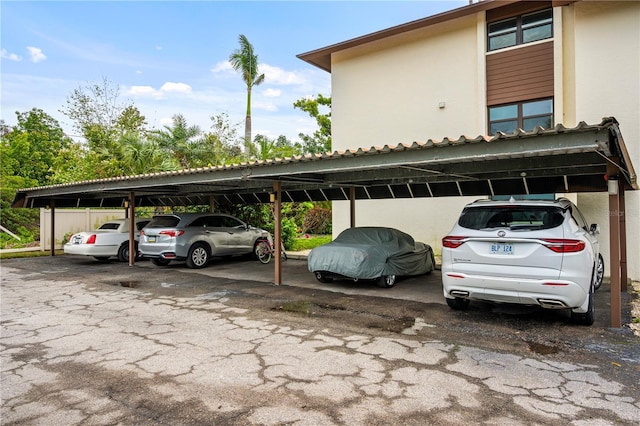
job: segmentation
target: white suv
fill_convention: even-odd
[[[578,208],[569,200],[562,198],[552,201],[515,201],[512,197],[511,201],[496,201],[480,200],[466,206],[450,233],[442,239],[442,269],[443,291],[448,305],[454,309],[465,309],[471,300],[482,300],[491,302],[536,305],[552,309],[570,309],[573,322],[590,326],[594,321],[593,293],[602,283],[604,272],[604,262],[599,250],[598,235],[600,230],[596,224],[588,225]]]

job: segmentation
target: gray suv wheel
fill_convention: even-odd
[[[206,266],[210,258],[209,252],[207,248],[204,244],[200,243],[196,243],[190,247],[186,261],[187,266],[190,268],[198,269]]]

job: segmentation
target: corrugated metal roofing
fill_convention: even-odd
[[[17,190],[14,207],[43,207],[55,198],[57,207],[121,207],[132,191],[136,194],[136,204],[140,206],[209,205],[212,196],[217,203],[230,204],[267,203],[275,180],[281,182],[284,201],[348,200],[349,188],[356,187],[356,199],[407,198],[470,195],[477,196],[563,192],[606,191],[607,164],[617,162],[629,189],[637,189],[637,179],[616,120],[606,117],[601,123],[592,125],[582,122],[572,129],[559,124],[550,129],[537,128],[529,132],[519,130],[510,134],[500,133],[494,136],[465,136],[405,144],[389,145],[278,159],[103,179]]]

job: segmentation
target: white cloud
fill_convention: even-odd
[[[330,74],[322,73],[312,70],[298,70],[288,71],[280,67],[270,65],[262,62],[259,66],[259,72],[265,75],[264,85],[269,86],[287,86],[297,92],[301,92],[326,93],[330,91],[317,88],[317,81],[321,81],[320,85],[330,87]],[[223,61],[216,64],[209,70],[219,78],[229,78],[232,76],[236,77],[239,74],[234,70],[229,61]],[[269,88],[260,93],[265,97],[274,98],[281,98],[287,94],[277,89]],[[292,90],[288,88],[288,93]]]
[[[267,89],[262,92],[262,95],[268,98],[273,98],[280,97],[282,93],[283,92],[279,89]]]
[[[192,88],[190,85],[183,83],[165,82],[160,89],[160,91],[165,92],[183,93],[187,94],[192,92]]]
[[[166,97],[167,94],[175,93],[182,94],[191,94],[193,88],[189,85],[184,83],[166,82],[158,89],[156,89],[151,86],[132,86],[124,91],[128,95],[144,98],[162,99]]]
[[[224,61],[222,62],[218,62],[211,70],[212,73],[226,72],[233,71],[233,67],[231,65],[229,61]]]
[[[124,92],[128,95],[145,98],[154,98],[159,99],[163,97],[163,94],[159,91],[150,86],[132,86]]]
[[[5,49],[3,48],[1,51],[1,57],[4,59],[6,59],[14,61],[21,61],[22,59],[23,58],[14,53],[10,53]]]
[[[267,64],[260,64],[259,68],[260,72],[265,74],[265,83],[280,85],[303,85],[308,83],[307,79],[302,76],[298,71],[286,71],[279,67],[272,66]]]
[[[46,55],[43,54],[41,49],[36,47],[28,46],[27,49],[31,58],[31,62],[37,63],[43,61],[47,59]]]

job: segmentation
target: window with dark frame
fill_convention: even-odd
[[[488,39],[487,50],[492,51],[504,48],[528,43],[553,37],[553,9],[546,9],[544,10],[530,13],[488,24],[487,33]]]
[[[553,99],[544,99],[540,100],[527,101],[510,104],[494,106],[489,107],[488,111],[489,123],[489,134],[493,135],[498,132],[509,133],[513,133],[519,128],[525,131],[532,131],[538,126],[545,128],[550,128],[553,124]]]

